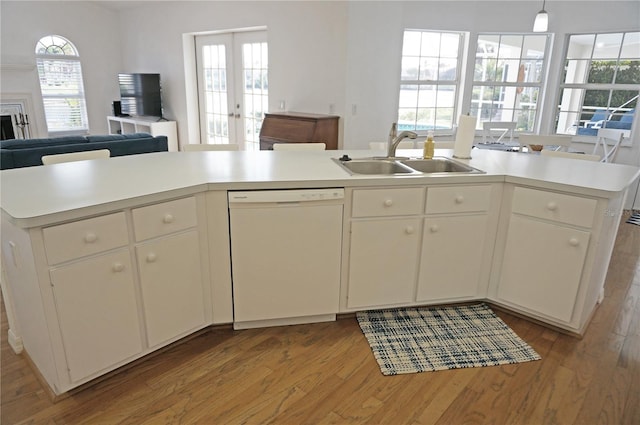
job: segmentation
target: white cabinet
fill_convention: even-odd
[[[19,297],[23,298],[28,294],[30,311],[25,322],[26,349],[38,348],[32,358],[56,394],[66,391],[136,359],[211,323],[212,296],[209,281],[208,242],[206,228],[207,214],[204,194],[147,205],[103,215],[30,230],[34,256],[32,260],[38,270],[37,280],[28,274],[21,274]],[[19,243],[14,242],[16,259],[11,273],[23,270],[20,246],[28,246],[23,233],[3,220],[3,225]],[[228,246],[228,239],[218,239]]]
[[[48,262],[51,266],[49,270],[50,279],[60,333],[62,338],[67,368],[71,382],[77,382],[123,362],[142,351],[134,275],[131,263],[125,215],[122,212],[50,227],[43,229],[43,241]]]
[[[178,151],[177,125],[175,121],[168,121],[164,120],[160,121],[154,117],[150,118],[142,117],[123,117],[107,116],[107,123],[109,134],[125,134],[138,133],[142,132],[151,134],[153,136],[166,136],[168,140],[168,151]]]
[[[594,221],[597,203],[595,199],[521,187],[515,187],[513,195],[496,296],[498,301],[557,321],[561,324],[569,324],[573,321],[590,240],[590,230]]]
[[[421,187],[415,188],[362,189],[353,190],[352,211],[352,219],[350,225],[350,251],[349,260],[347,309],[357,309],[380,306],[411,303],[415,296],[415,290],[421,233],[421,213],[423,208],[425,189]]]
[[[354,221],[351,225],[351,246],[349,266],[349,286],[347,307],[352,308],[364,308],[387,305],[412,303],[414,297],[416,274],[419,255],[420,229],[420,218],[390,218],[362,221]]]
[[[139,208],[132,211],[136,241],[150,240],[137,244],[135,248],[139,272],[148,347],[153,347],[189,333],[205,325],[205,295],[202,268],[200,244],[197,228],[196,205],[196,198],[190,197]]]
[[[122,362],[134,356],[142,351],[142,347],[135,292],[135,282],[128,248],[120,250],[60,267],[51,269],[50,275],[58,318],[58,322],[62,336],[69,374],[72,382],[76,382]]]
[[[201,327],[205,324],[204,301],[202,282],[198,235],[196,230],[191,231],[141,244],[135,247],[139,270],[148,345],[153,347]]]
[[[416,302],[430,302],[436,300],[457,300],[472,299],[477,296],[481,280],[487,276],[482,267],[490,267],[483,254],[486,250],[485,243],[488,238],[488,214],[491,204],[492,185],[462,186],[429,187],[427,191],[426,214],[424,226]]]

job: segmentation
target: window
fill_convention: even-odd
[[[598,128],[613,128],[625,130],[631,130],[640,91],[640,31],[596,34],[577,34],[569,36],[563,77],[560,87],[558,110],[556,118],[556,132],[562,134],[572,134],[596,137]]]
[[[52,35],[41,38],[36,46],[35,53],[47,125],[50,133],[69,133],[88,130],[88,124],[81,67],[79,56],[75,46],[63,37]]]
[[[456,103],[460,84],[461,54],[464,38],[462,33],[408,30],[404,31],[398,114],[398,130],[422,131],[435,130],[453,130],[456,114]]]
[[[487,121],[516,122],[516,131],[534,132],[538,109],[537,105],[542,93],[546,54],[548,47],[548,35],[541,34],[479,34],[476,52],[470,114],[477,117],[478,126]]]

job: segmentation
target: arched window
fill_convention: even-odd
[[[35,53],[47,125],[49,133],[63,133],[84,132],[88,130],[88,123],[80,59],[76,47],[68,40],[58,35],[49,35],[40,39],[36,46]]]

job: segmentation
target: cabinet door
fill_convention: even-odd
[[[353,221],[351,225],[351,241],[349,267],[348,299],[347,306],[351,308],[357,308],[406,303],[413,301],[414,296],[420,236],[420,218],[405,218],[403,219],[385,219],[361,221]]]
[[[573,311],[580,282],[590,236],[588,232],[513,215],[511,215],[497,295],[499,299],[521,306],[527,309],[567,323],[571,321]]]
[[[153,347],[177,336],[184,335],[205,323],[204,300],[198,237],[197,231],[193,230],[188,232],[149,242],[136,247],[136,251],[139,268],[148,344]]]
[[[484,247],[487,219],[486,215],[429,218],[425,220],[417,295],[417,301],[427,301],[443,299],[470,298],[477,296],[477,290],[482,267],[482,254]]]
[[[116,364],[141,352],[142,348],[132,269],[128,248],[122,250],[51,270],[50,275],[67,362],[71,381],[76,382]]]

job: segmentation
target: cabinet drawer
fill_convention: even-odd
[[[353,197],[352,217],[384,216],[407,215],[420,214],[424,204],[424,188],[400,188],[396,189],[368,189],[354,190]]]
[[[515,187],[512,204],[512,212],[563,223],[590,228],[592,225],[596,209],[597,201],[592,199],[520,187]]]
[[[43,234],[45,249],[48,261],[51,265],[120,247],[128,244],[128,237],[126,221],[124,211],[112,214],[55,226],[43,229]]]
[[[135,237],[136,241],[139,241],[164,235],[196,226],[197,222],[196,205],[195,197],[190,197],[134,209],[132,212],[133,217]]]
[[[427,192],[426,214],[444,213],[477,212],[483,212],[489,210],[491,198],[491,185],[476,185],[472,186],[428,187]]]

